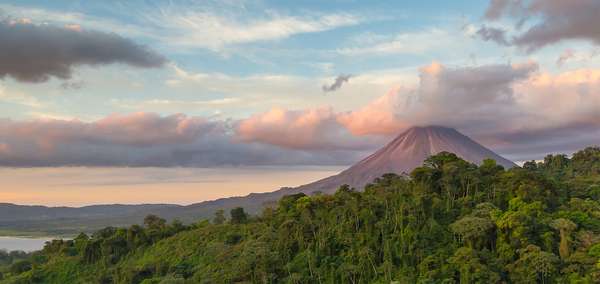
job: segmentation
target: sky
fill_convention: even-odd
[[[453,127],[514,162],[541,158],[550,153],[571,153],[588,145],[600,145],[600,14],[599,0],[362,1],[21,1],[0,2],[0,167],[0,174],[12,182],[0,189],[0,201],[29,204],[68,204],[163,202],[187,203],[305,183],[329,174],[359,160],[411,126],[438,125]],[[31,181],[50,180],[49,172],[74,179],[70,186],[53,186]],[[127,176],[107,185],[99,179],[115,174]],[[244,186],[256,181],[256,176],[272,180],[267,184]],[[161,182],[151,178],[161,171],[169,172]],[[198,178],[189,182],[190,169]]]

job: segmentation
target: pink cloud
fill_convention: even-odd
[[[337,114],[337,120],[350,131],[353,135],[388,135],[398,133],[402,130],[410,126],[406,122],[401,120],[397,113],[402,108],[401,103],[401,96],[402,90],[398,88],[394,88],[383,96],[375,100],[359,110]]]
[[[10,134],[14,138],[19,137],[31,139],[43,149],[50,150],[58,144],[80,141],[86,141],[90,143],[109,143],[118,145],[151,146],[179,143],[190,143],[199,136],[209,131],[215,125],[202,118],[196,117],[188,117],[182,114],[177,114],[163,117],[153,113],[134,113],[123,115],[112,115],[97,121],[88,123],[76,120],[68,120],[46,119],[18,122],[7,121],[0,126],[0,130]]]
[[[286,117],[295,121],[286,135],[291,135],[295,128],[298,134],[293,137],[301,142],[285,147],[286,140],[260,141],[256,143],[248,143],[233,135],[234,130],[229,121],[215,121],[200,117],[192,117],[181,114],[166,116],[150,113],[115,114],[93,122],[84,122],[76,120],[45,119],[26,121],[15,121],[7,119],[0,119],[0,166],[63,166],[67,165],[88,166],[195,166],[206,167],[232,165],[278,165],[282,164],[305,165],[329,165],[352,162],[361,154],[358,148],[363,145],[330,132],[331,136],[327,136],[322,140],[311,141],[310,137],[318,137],[323,131],[336,130],[318,122],[327,117],[327,108],[300,114],[273,111],[260,122],[282,127],[276,123]],[[326,147],[331,151],[312,151]],[[282,145],[273,146],[274,142]]]
[[[296,111],[279,108],[274,108],[264,113],[254,115],[247,119],[240,120],[236,128],[236,134],[239,139],[246,142],[257,142],[270,144],[293,149],[310,149],[314,150],[333,149],[360,149],[369,144],[354,136],[338,123],[338,115],[329,107],[320,108]]]
[[[183,143],[190,143],[199,136],[210,131],[214,124],[209,123],[206,119],[198,117],[189,117],[183,114],[178,114],[162,117],[154,113],[146,113],[141,112],[125,115],[112,115],[97,121],[89,125],[86,129],[89,136],[99,140],[105,140],[113,143],[130,145],[149,146],[162,144]]]
[[[580,69],[578,70],[570,71],[557,74],[553,74],[545,72],[533,76],[526,81],[520,83],[515,86],[515,90],[518,95],[517,99],[517,103],[522,110],[530,113],[532,117],[542,118],[527,122],[528,127],[533,129],[542,128],[546,128],[554,126],[562,126],[574,123],[582,123],[600,125],[600,70],[596,69]]]
[[[10,149],[8,145],[4,143],[0,143],[0,155],[8,155],[10,153]]]

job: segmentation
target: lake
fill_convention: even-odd
[[[9,251],[16,250],[20,250],[28,252],[42,249],[45,242],[51,240],[50,238],[36,238],[14,237],[6,237],[2,236],[0,239],[0,250],[5,250]]]

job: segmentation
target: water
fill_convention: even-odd
[[[46,238],[36,238],[14,237],[0,237],[0,250],[12,251],[15,250],[20,250],[28,252],[42,249],[45,242],[52,239]]]

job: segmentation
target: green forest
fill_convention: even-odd
[[[571,155],[549,155],[541,162],[527,162],[523,166],[506,170],[491,160],[486,160],[479,166],[465,161],[451,153],[443,152],[431,157],[408,175],[386,174],[359,191],[342,185],[334,195],[319,194],[286,196],[257,216],[250,216],[241,208],[217,212],[212,220],[202,220],[195,223],[167,222],[158,216],[146,216],[144,224],[123,228],[108,227],[90,235],[82,234],[71,240],[55,240],[46,244],[43,250],[29,254],[0,253],[0,283],[351,283],[600,283],[600,147],[590,147]]]

